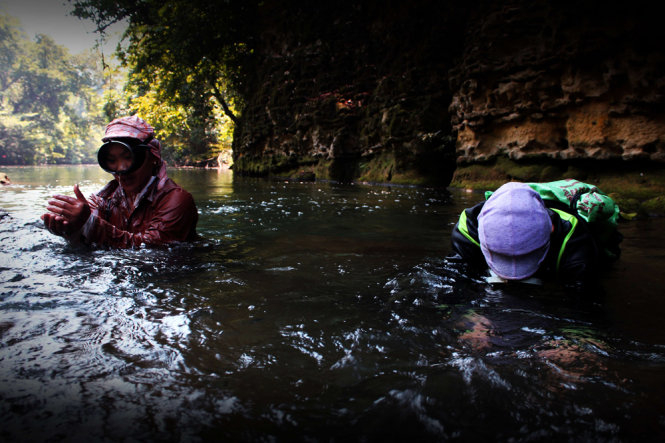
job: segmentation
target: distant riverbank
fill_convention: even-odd
[[[502,158],[491,162],[459,165],[453,175],[448,188],[476,190],[493,190],[508,181],[543,182],[572,178],[595,185],[617,201],[625,218],[665,217],[665,166],[651,162],[607,162],[597,161],[575,162],[517,162]],[[228,170],[232,169],[232,164],[224,162],[220,164],[216,158],[201,162],[169,165],[169,168],[186,169],[211,169]],[[276,178],[298,181],[318,181],[329,178],[317,173],[316,169],[307,168],[285,176],[275,175]],[[413,180],[392,181],[388,180],[368,181],[361,180],[357,182],[391,185],[408,185],[434,187],[446,187],[425,184],[416,176],[412,176]],[[35,166],[8,165],[0,169],[0,183],[4,185],[12,183],[11,169]],[[96,163],[79,165],[40,165],[36,167],[64,167],[69,168],[73,166],[90,167],[97,167]]]

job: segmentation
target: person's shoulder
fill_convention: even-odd
[[[460,217],[465,219],[466,223],[470,224],[475,226],[477,224],[480,213],[486,202],[485,200],[484,200],[472,206],[464,209],[460,215]]]
[[[109,181],[103,188],[96,193],[96,196],[103,199],[107,199],[109,198],[118,191],[119,185],[118,181],[114,179],[114,180]]]
[[[560,252],[564,263],[567,259],[574,259],[573,262],[578,261],[587,261],[594,258],[596,246],[595,241],[589,227],[588,223],[571,211],[557,210],[559,211],[550,211],[553,225],[552,244],[556,250]]]
[[[483,200],[469,207],[467,207],[459,214],[466,213],[467,216],[477,217],[482,209],[486,202],[486,200]]]
[[[172,179],[168,178],[161,187],[159,192],[160,196],[159,200],[165,203],[167,202],[172,203],[176,202],[180,204],[194,204],[194,200],[192,195],[186,190],[175,182]]]
[[[556,210],[560,212],[563,212],[568,214],[577,216],[576,211],[572,209],[569,205],[563,203],[557,200],[548,199],[544,199],[543,202],[546,208],[550,210]]]

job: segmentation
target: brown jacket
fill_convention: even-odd
[[[195,230],[198,219],[198,213],[192,196],[165,175],[153,178],[136,199],[135,210],[131,209],[131,204],[116,180],[111,181],[99,192],[91,197],[90,204],[92,213],[81,231],[84,243],[115,248],[125,248],[138,247],[144,244],[148,246],[156,246],[176,241],[190,241],[196,238]]]

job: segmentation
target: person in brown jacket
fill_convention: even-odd
[[[81,192],[77,184],[73,187],[75,196],[55,195],[49,200],[46,213],[40,216],[49,231],[66,239],[70,242],[114,248],[125,248],[161,245],[172,242],[192,241],[196,238],[195,230],[198,219],[198,213],[192,196],[167,176],[165,163],[161,160],[161,144],[154,136],[154,128],[140,118],[132,116],[117,119],[108,124],[98,154],[98,162],[103,169],[113,175],[114,179],[88,201]]]

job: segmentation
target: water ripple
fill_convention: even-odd
[[[638,261],[645,247],[645,257],[662,257],[662,230],[643,225],[627,235],[626,257],[602,304],[567,298],[558,289],[493,286],[448,254],[450,230],[462,208],[477,196],[417,188],[312,183],[300,184],[223,177],[212,171],[181,170],[176,179],[192,191],[200,209],[199,241],[157,249],[95,250],[71,247],[42,228],[38,218],[51,192],[72,192],[70,187],[39,182],[1,190],[0,206],[9,213],[0,223],[0,435],[6,440],[169,440],[200,441],[212,438],[231,441],[318,440],[541,440],[610,441],[633,438],[644,429],[663,429],[662,372],[665,367],[665,342],[659,324],[661,276],[648,261]],[[96,190],[106,177],[86,181],[86,193]]]

